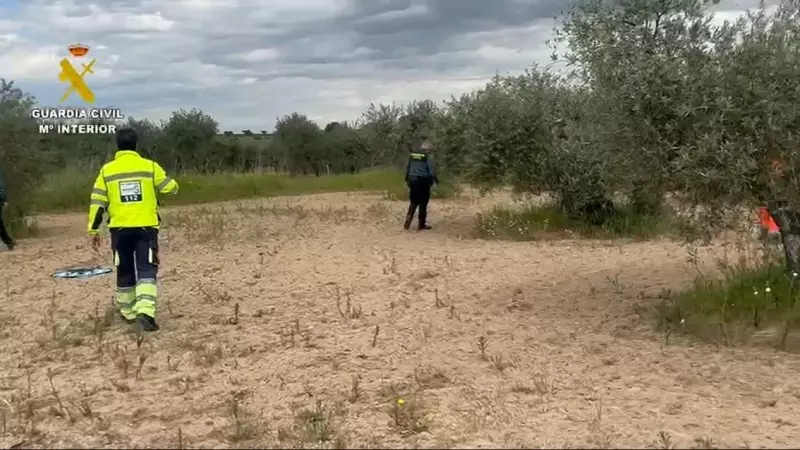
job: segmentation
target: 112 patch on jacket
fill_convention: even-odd
[[[123,203],[142,202],[142,188],[140,179],[134,181],[124,181],[119,183],[120,201]]]

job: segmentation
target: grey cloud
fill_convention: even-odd
[[[112,71],[112,78],[91,81],[103,103],[117,105],[130,114],[198,107],[220,119],[223,128],[270,128],[276,117],[296,110],[331,121],[353,119],[371,102],[400,96],[399,101],[415,97],[459,95],[458,86],[475,85],[475,80],[487,79],[496,72],[519,71],[537,62],[547,65],[549,52],[544,45],[553,25],[552,18],[569,5],[565,0],[300,0],[290,3],[280,0],[210,0],[206,2],[151,0],[25,0],[26,26],[47,44],[63,45],[77,38],[97,49],[98,66]],[[148,30],[133,26],[125,16],[155,14],[173,23],[172,29]],[[89,27],[82,33],[75,33],[75,23],[99,23],[98,8],[122,21],[116,26]],[[68,20],[50,7],[55,4],[74,4]],[[242,58],[253,51],[261,51],[265,58]],[[478,51],[482,46],[501,47],[498,52]],[[505,49],[520,49],[517,54]]]
[[[300,64],[304,65],[372,63],[374,69],[390,70],[404,66],[412,67],[420,63],[419,59],[427,56],[476,48],[474,42],[465,42],[465,34],[481,32],[486,33],[501,32],[510,28],[528,27],[555,16],[564,4],[559,0],[496,0],[491,2],[475,0],[444,0],[421,2],[406,0],[390,0],[370,1],[356,0],[337,15],[312,22],[283,24],[271,21],[263,23],[242,17],[237,26],[220,27],[206,34],[203,43],[204,52],[200,57],[206,62],[242,67],[250,65],[247,61],[237,61],[230,58],[230,52],[238,46],[245,48],[270,48],[278,51],[280,64]],[[506,45],[530,44],[536,37],[529,28],[526,36],[519,36],[520,41]],[[415,14],[398,14],[413,9]],[[352,52],[359,47],[362,52]]]
[[[176,21],[175,29],[163,31],[140,29],[132,29],[131,24],[120,23],[116,32],[109,26],[99,28],[93,37],[99,40],[124,42],[133,48],[138,40],[150,44],[158,41],[161,63],[179,63],[181,59],[197,58],[204,62],[235,68],[253,67],[254,63],[230,58],[234,52],[257,49],[274,49],[279,57],[273,64],[308,65],[315,73],[317,65],[332,64],[373,63],[372,69],[394,70],[406,64],[411,68],[419,63],[419,58],[442,53],[461,51],[474,47],[474,43],[466,43],[463,37],[467,33],[500,31],[510,28],[528,26],[555,15],[564,3],[558,0],[431,0],[425,1],[399,0],[351,0],[326,16],[309,22],[295,13],[294,21],[285,21],[280,17],[262,18],[252,12],[258,9],[258,1],[238,1],[239,8],[223,8],[216,12],[212,20],[196,21],[192,20],[180,21],[181,15],[168,6],[161,11],[158,3],[150,3],[138,12],[161,12],[164,20]],[[135,0],[109,0],[103,6],[115,13],[133,10],[142,3]],[[70,11],[87,11],[93,0],[73,0],[77,6]],[[192,40],[181,39],[171,43],[180,33],[191,34]],[[294,71],[279,70],[275,75],[284,76]],[[398,14],[413,9],[415,14]],[[533,36],[529,34],[524,40],[530,43]]]
[[[335,104],[348,96],[330,97],[317,94],[320,87],[332,83],[344,83],[361,94],[365,107],[376,95],[386,95],[382,90],[359,88],[358,84],[373,85],[436,77],[489,76],[496,71],[510,68],[487,66],[463,53],[508,34],[502,30],[519,25],[529,25],[547,16],[549,9],[534,1],[463,2],[468,6],[461,10],[452,2],[385,1],[358,1],[313,21],[296,14],[289,20],[259,17],[236,8],[224,8],[217,11],[212,21],[179,20],[182,13],[152,4],[137,10],[139,14],[161,12],[165,19],[177,21],[175,29],[162,32],[132,32],[123,25],[118,31],[96,33],[95,39],[111,48],[103,52],[122,54],[113,79],[96,82],[98,94],[131,112],[151,110],[156,103],[160,108],[200,107],[214,115],[247,117],[243,103],[252,105],[250,110],[261,111],[263,102],[269,100],[263,113],[265,122],[294,109],[314,114],[342,114],[338,119],[351,119],[363,108],[355,107],[345,110]],[[223,86],[203,86],[193,79],[203,75],[202,70],[189,70],[191,59],[216,66],[230,77]],[[264,61],[244,61],[235,57],[236,53],[246,53],[259,49],[270,49],[276,52],[276,59]],[[134,11],[136,4],[131,0],[113,0],[104,6],[112,12]],[[255,79],[255,85],[230,85],[247,78]],[[529,30],[518,37],[528,42],[535,39]],[[483,33],[479,42],[469,35],[476,32]],[[520,69],[533,61],[519,61]],[[87,0],[75,0],[78,4],[89,5]],[[266,127],[264,123],[241,125]],[[286,89],[276,89],[272,86],[292,86]]]
[[[542,20],[553,18],[564,6],[563,0],[430,0],[423,2],[413,2],[409,0],[392,0],[380,1],[356,0],[351,10],[321,23],[305,24],[286,31],[282,36],[288,39],[303,37],[332,35],[348,32],[352,37],[352,46],[369,48],[377,51],[373,58],[387,59],[412,53],[422,55],[434,54],[452,48],[459,35],[482,31],[486,32],[530,25]],[[397,15],[391,20],[372,20],[383,14],[411,9],[424,5],[424,11],[413,15]]]

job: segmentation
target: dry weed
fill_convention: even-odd
[[[595,408],[595,413],[590,425],[590,428],[592,432],[592,442],[595,447],[605,449],[612,448],[611,435],[603,428],[603,412],[602,401],[599,400],[594,404]]]
[[[478,338],[477,343],[478,348],[481,354],[481,358],[485,360],[489,360],[486,354],[486,350],[488,349],[488,339],[484,336],[483,335]]]
[[[193,360],[195,365],[206,367],[213,366],[223,359],[224,355],[224,350],[221,344],[204,344],[198,349],[193,352]]]
[[[376,325],[373,334],[372,347],[376,347],[377,343],[377,341],[380,329],[379,325]]]
[[[674,449],[676,448],[672,441],[671,435],[667,432],[662,430],[663,431],[659,431],[655,444],[656,448],[663,449]]]
[[[76,419],[72,415],[68,408],[66,408],[58,391],[55,385],[54,379],[55,375],[51,368],[47,368],[47,378],[49,383],[50,389],[50,393],[58,405],[58,409],[51,407],[50,412],[54,415],[58,417],[67,417],[70,422],[75,422]]]
[[[403,435],[407,435],[416,434],[430,430],[430,425],[425,406],[419,397],[418,393],[414,392],[409,395],[397,395],[389,412],[392,418],[392,423],[399,431]]]
[[[427,343],[428,341],[431,337],[433,333],[433,327],[431,322],[429,321],[428,321],[423,323],[421,327],[421,331],[422,339],[423,343]]]
[[[223,290],[218,287],[212,286],[206,286],[201,288],[201,291],[203,302],[211,305],[215,305],[228,304],[232,300],[232,296],[227,290]]]
[[[260,432],[259,425],[253,413],[242,407],[240,396],[235,393],[229,401],[230,429],[226,434],[229,440],[234,443],[239,443],[252,440],[259,436]]]
[[[336,289],[336,306],[339,313],[342,318],[347,319],[356,319],[361,318],[363,314],[363,310],[361,305],[353,305],[351,295],[352,295],[350,291],[345,292],[346,301],[344,310],[342,309],[341,300],[341,289],[337,284]]]
[[[439,292],[439,288],[435,289],[435,306],[438,310],[447,306],[444,301],[440,298]]]
[[[351,388],[347,396],[347,398],[350,403],[354,403],[358,401],[361,397],[360,382],[362,378],[358,375],[353,375],[351,383]]]
[[[40,434],[37,425],[37,411],[42,407],[41,402],[34,397],[31,371],[26,368],[25,375],[26,384],[24,388],[18,390],[19,394],[13,394],[9,400],[3,399],[5,406],[3,410],[3,430],[9,429],[12,433],[19,434],[28,434],[34,436]],[[8,427],[8,416],[16,419],[16,427],[12,428]]]
[[[175,443],[176,447],[178,450],[182,450],[186,448],[185,438],[184,437],[183,433],[182,428],[179,427],[177,431],[176,441]]]
[[[147,360],[149,356],[149,353],[145,351],[141,351],[138,356],[138,362],[135,374],[135,379],[137,382],[140,378],[144,365]]]
[[[699,449],[716,449],[717,447],[715,443],[712,438],[707,437],[703,438],[699,438],[695,439],[695,446],[692,448]]]
[[[455,381],[445,375],[441,369],[431,366],[419,366],[414,368],[414,379],[418,387],[422,389],[438,389],[453,384]]]
[[[336,433],[333,424],[333,412],[325,406],[321,400],[316,400],[315,407],[302,410],[295,417],[297,427],[302,441],[306,443],[314,443],[316,444],[329,442],[334,440]]]
[[[533,386],[531,386],[519,383],[514,385],[511,389],[511,392],[529,395],[536,394],[543,396],[555,394],[555,386],[553,381],[549,381],[543,376],[538,376],[533,379]]]
[[[492,355],[490,359],[493,367],[502,374],[508,369],[514,367],[514,363],[508,360],[501,355]]]
[[[166,359],[167,367],[168,371],[172,372],[176,372],[181,362],[180,360],[175,360],[173,361],[170,355],[167,355]]]

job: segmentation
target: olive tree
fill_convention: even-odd
[[[701,0],[583,0],[565,15],[562,25],[557,31],[558,41],[569,44],[565,59],[576,71],[579,79],[591,88],[592,94],[599,97],[606,110],[602,117],[604,129],[614,131],[606,135],[604,144],[609,153],[616,155],[616,166],[627,173],[627,189],[633,200],[633,206],[641,212],[650,212],[659,208],[674,179],[673,164],[681,147],[697,138],[696,114],[709,108],[706,92],[707,82],[714,68],[713,53],[707,49],[726,37],[725,33],[716,33],[706,8],[717,1]]]
[[[320,156],[325,149],[322,140],[323,132],[318,125],[303,114],[295,113],[280,118],[277,122],[274,135],[275,143],[283,150],[287,168],[294,174],[313,174],[320,177],[325,166]]]
[[[468,141],[472,147],[468,158],[471,169],[467,175],[469,180],[483,188],[499,186],[509,183],[519,192],[536,192],[541,189],[545,158],[543,156],[548,150],[549,117],[545,113],[547,85],[551,81],[532,72],[526,77],[504,77],[496,76],[481,90],[475,93]],[[531,88],[529,81],[539,84]]]
[[[361,128],[362,134],[366,140],[370,153],[369,166],[390,165],[397,159],[397,155],[401,152],[401,133],[399,121],[403,114],[403,108],[397,105],[371,104],[362,115],[361,120],[363,124]]]
[[[800,192],[797,188],[799,110],[800,92],[800,0],[785,0],[775,11],[764,7],[735,22],[715,26],[707,7],[714,2],[699,0],[585,0],[565,16],[559,38],[569,46],[566,58],[579,78],[606,107],[607,113],[598,118],[607,132],[606,151],[630,175],[626,185],[639,207],[650,208],[663,201],[665,192],[673,190],[694,213],[694,223],[710,232],[742,223],[741,211],[767,204],[781,227],[789,271],[800,270]],[[783,168],[779,171],[772,168],[776,160]]]
[[[678,168],[679,180],[693,203],[705,205],[706,216],[714,223],[726,224],[724,210],[732,205],[767,206],[781,229],[788,270],[793,273],[800,271],[800,173],[800,138],[797,131],[800,127],[800,1],[789,0],[772,13],[764,8],[728,26],[721,32],[726,38],[714,52],[718,63],[709,83],[717,95],[710,112],[705,112],[705,131],[695,143],[681,147]]]
[[[16,228],[20,222],[31,210],[34,199],[34,192],[38,181],[44,173],[44,164],[41,151],[42,143],[39,136],[37,122],[30,117],[30,109],[35,106],[35,99],[30,95],[15,87],[13,82],[0,78],[0,169],[3,173],[7,191],[9,206],[7,213],[9,225]]]
[[[164,153],[158,152],[153,155],[163,163],[166,169],[176,172],[191,170],[211,171],[221,169],[210,164],[213,157],[214,141],[219,133],[218,122],[211,116],[198,109],[184,110],[183,109],[174,112],[163,128],[164,138],[168,146],[160,149]]]

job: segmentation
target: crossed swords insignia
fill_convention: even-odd
[[[67,58],[63,58],[59,63],[62,70],[58,77],[61,82],[69,82],[70,86],[63,95],[59,101],[64,102],[75,90],[84,101],[90,104],[94,104],[95,97],[93,92],[84,81],[84,77],[89,73],[94,74],[92,68],[97,59],[93,59],[87,64],[80,64],[83,68],[81,74],[75,69]]]

